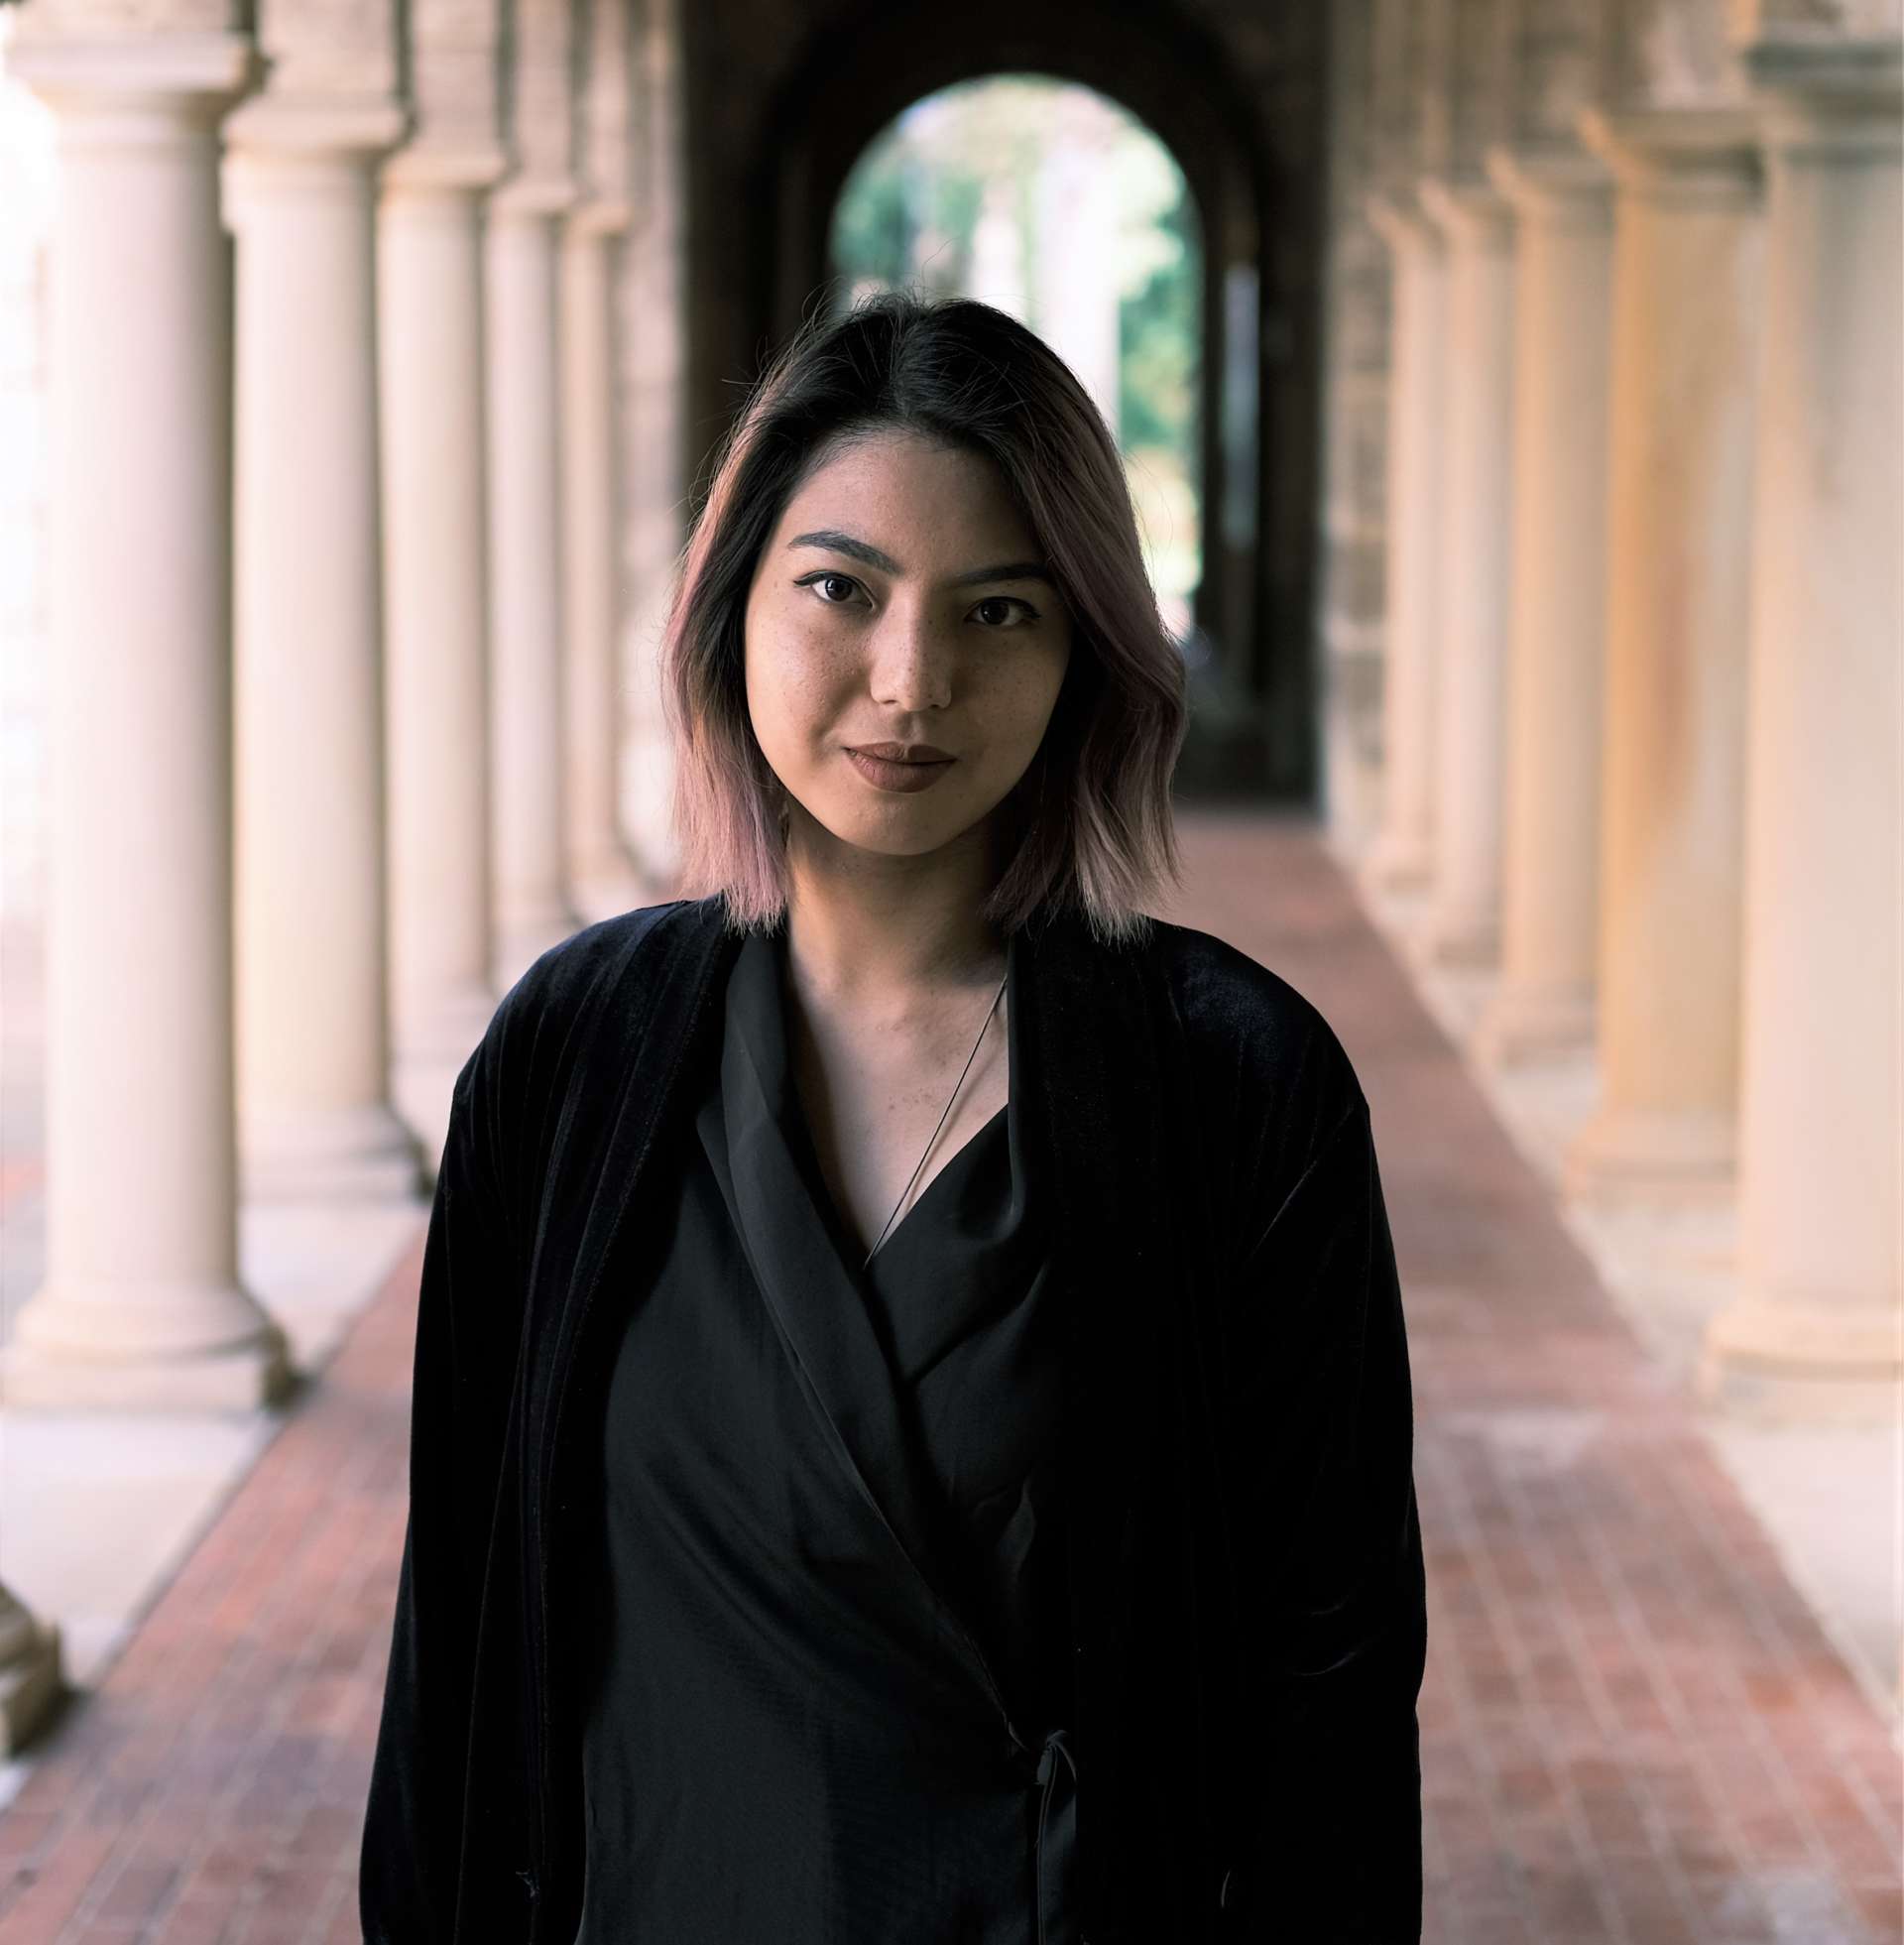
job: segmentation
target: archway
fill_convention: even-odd
[[[868,292],[904,286],[931,296],[968,296],[993,304],[1038,331],[1076,372],[1121,447],[1153,586],[1168,627],[1190,656],[1201,652],[1192,616],[1202,570],[1200,404],[1202,233],[1187,181],[1164,145],[1135,118],[1097,92],[1045,75],[1003,75],[958,84],[913,103],[877,135],[850,172],[832,215],[827,287],[836,309]]]
[[[1194,679],[1193,732],[1178,779],[1187,790],[1217,790],[1308,802],[1318,769],[1311,645],[1316,523],[1319,270],[1312,247],[1319,175],[1267,161],[1258,105],[1238,96],[1233,67],[1203,28],[1167,7],[1107,10],[1080,36],[1076,12],[1059,0],[971,0],[959,9],[919,11],[854,6],[812,21],[753,129],[749,162],[730,179],[742,192],[708,201],[712,178],[700,183],[692,213],[705,329],[689,341],[691,408],[710,433],[725,422],[766,347],[782,339],[824,295],[832,211],[852,167],[881,130],[910,104],[951,85],[1003,72],[1042,74],[1081,84],[1118,103],[1153,131],[1177,160],[1203,222],[1198,474],[1206,553],[1193,613],[1209,658]]]

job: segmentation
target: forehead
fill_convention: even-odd
[[[957,552],[978,539],[1007,540],[1029,551],[1031,531],[995,461],[982,453],[936,442],[909,431],[890,430],[851,437],[824,452],[791,494],[778,525],[780,535],[815,527],[843,529],[879,544],[883,527],[894,538],[903,532],[914,551]]]

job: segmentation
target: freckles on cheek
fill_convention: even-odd
[[[750,657],[749,688],[755,706],[774,719],[787,759],[796,760],[795,749],[810,757],[839,713],[847,665],[827,630],[780,617],[760,632]]]

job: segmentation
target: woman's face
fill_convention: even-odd
[[[798,807],[843,844],[890,856],[920,856],[960,838],[986,819],[1030,766],[1056,701],[1070,653],[1071,623],[1027,526],[991,459],[895,430],[853,439],[824,458],[792,495],[757,565],[745,615],[745,683],[753,729],[769,764]]]

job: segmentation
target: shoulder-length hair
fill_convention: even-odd
[[[1106,425],[1073,373],[1033,332],[989,304],[886,292],[833,318],[816,312],[769,365],[717,452],[712,479],[685,552],[660,649],[661,699],[674,751],[672,812],[683,896],[721,895],[731,930],[772,930],[783,916],[788,893],[783,790],[761,751],[747,713],[743,620],[758,560],[797,486],[843,439],[892,427],[979,453],[994,460],[1037,541],[1072,620],[1073,648],[1039,752],[1002,806],[1003,868],[982,909],[1006,932],[1056,907],[1072,906],[1106,943],[1141,939],[1151,922],[1141,909],[1165,879],[1182,881],[1169,792],[1186,721],[1184,659],[1162,622],[1145,570],[1122,462]]]

